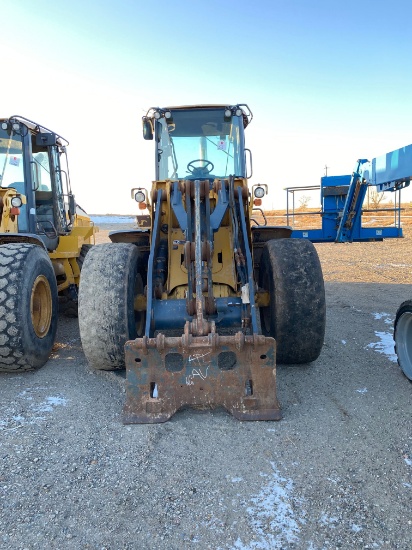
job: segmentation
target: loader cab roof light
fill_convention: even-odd
[[[20,127],[19,123],[15,123],[17,122],[13,123],[12,127],[14,131],[19,131]]]
[[[164,115],[166,119],[167,120],[168,120],[172,119],[172,115],[171,111],[166,111],[165,110]]]
[[[161,117],[161,113],[159,111],[155,111],[153,115],[156,120],[159,120]]]
[[[238,108],[235,111],[235,115],[238,116],[238,117],[243,115],[243,113],[242,109]]]
[[[1,126],[3,130],[7,130],[8,126],[8,123],[6,122],[2,122]]]

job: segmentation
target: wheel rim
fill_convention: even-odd
[[[146,315],[145,317],[145,312],[135,312],[135,319],[136,331],[137,337],[141,337],[144,335],[145,325]]]
[[[266,334],[270,334],[271,330],[271,310],[270,306],[260,308],[262,327]],[[264,290],[269,291],[270,287],[269,278],[266,272],[263,277],[262,283]]]
[[[52,311],[52,296],[50,286],[47,278],[43,275],[39,275],[34,282],[31,295],[31,318],[33,327],[36,334],[39,338],[44,338],[47,334],[51,325]]]
[[[405,375],[412,381],[412,312],[404,312],[399,318],[396,326],[395,337],[396,349],[398,357],[399,363]]]
[[[135,325],[137,337],[141,337],[144,335],[146,320],[146,312],[142,311],[135,311]],[[140,294],[143,294],[144,288],[142,278],[140,274],[137,274],[135,285],[135,291],[134,293],[135,297]]]

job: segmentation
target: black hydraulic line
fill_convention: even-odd
[[[186,202],[186,213],[187,217],[186,232],[186,242],[193,242],[192,214],[192,204],[190,194],[190,189],[189,184],[186,187],[186,194],[185,198]],[[191,304],[193,297],[193,265],[189,257],[186,263],[188,274],[188,290],[186,302],[187,304],[187,311],[189,315],[191,311],[190,303]],[[187,248],[185,253],[188,253]]]
[[[209,242],[209,256],[207,260],[207,268],[208,290],[209,306],[213,298],[213,290],[212,267],[212,262],[214,246],[213,231],[211,227],[210,218],[210,194],[208,190],[205,195],[205,232],[206,242]],[[209,190],[209,184],[208,187]]]
[[[203,334],[204,308],[204,300],[202,286],[202,275],[203,271],[202,266],[202,241],[201,220],[200,197],[200,180],[195,180],[194,185],[195,183],[195,260],[196,282],[196,311],[197,331],[197,335]]]
[[[232,222],[234,233],[234,240],[235,248],[237,248],[238,242],[238,228],[237,224],[234,223],[236,219],[236,209],[235,205],[234,186],[234,176],[230,176],[229,181],[229,205],[231,213]]]
[[[154,258],[157,251],[159,241],[161,209],[162,189],[159,189],[157,193],[156,207],[155,211],[151,244],[148,262],[147,289],[147,300],[146,317],[145,336],[150,338],[150,328],[152,316],[153,290],[153,276]]]
[[[242,286],[246,285],[246,277],[239,252],[243,255],[239,240],[239,229],[238,225],[239,221],[239,210],[237,207],[237,201],[235,200],[234,185],[234,176],[230,176],[229,181],[229,203],[230,215],[234,234],[233,237],[234,243],[235,263],[236,267],[240,280]]]
[[[154,291],[155,297],[160,298],[163,291],[163,288],[166,281],[166,277],[168,256],[168,241],[165,239],[161,239],[159,243],[158,250],[155,260],[155,265],[153,281],[154,287]]]
[[[255,302],[255,287],[253,275],[253,266],[252,257],[249,244],[247,238],[247,231],[245,213],[243,208],[242,193],[242,188],[239,186],[237,189],[238,192],[241,227],[244,238],[244,244],[246,259],[247,278],[249,285],[249,297],[251,314],[252,326],[253,334],[258,334],[257,319],[256,307]]]

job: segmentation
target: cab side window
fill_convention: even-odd
[[[36,191],[52,191],[51,177],[51,173],[49,157],[47,147],[40,147],[36,145],[35,135],[32,138],[33,165],[32,163],[33,171],[33,180],[35,183],[35,187]]]

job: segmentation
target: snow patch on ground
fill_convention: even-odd
[[[67,402],[68,401],[64,398],[59,396],[49,396],[51,397],[46,397],[45,401],[34,407],[35,412],[52,412],[55,406],[66,406]]]
[[[60,395],[40,396],[38,392],[46,388],[37,388],[35,389],[27,389],[17,394],[15,401],[11,403],[5,408],[0,410],[0,431],[17,429],[26,425],[35,424],[40,421],[46,420],[45,413],[52,413],[56,407],[67,405],[67,399]]]
[[[368,344],[366,347],[378,352],[378,353],[385,354],[392,362],[397,363],[397,357],[394,351],[394,346],[393,337],[391,333],[375,331],[375,335],[381,341]]]
[[[268,480],[264,487],[254,496],[250,500],[251,505],[246,508],[254,538],[249,544],[245,545],[239,537],[236,541],[234,548],[240,550],[260,549],[265,550],[273,550],[285,548],[285,544],[295,544],[299,541],[300,525],[305,524],[304,511],[301,517],[297,517],[294,510],[301,509],[301,501],[293,496],[293,480],[282,477],[276,469],[276,465],[271,461],[273,473],[260,475]]]
[[[383,319],[385,323],[386,324],[393,325],[393,320],[389,314],[382,312],[380,313],[373,313],[372,315],[374,316],[375,320],[379,320]]]
[[[394,351],[394,347],[393,336],[392,332],[385,332],[375,331],[375,334],[379,341],[368,344],[365,348],[370,348],[379,353],[384,354],[389,358],[392,362],[397,363],[397,357]],[[380,312],[382,313],[373,313],[375,320],[383,320],[385,324],[393,326],[393,320],[388,313]]]
[[[335,524],[339,523],[338,522],[338,517],[333,516],[329,516],[323,513],[319,521],[322,524],[326,526],[328,526],[332,528],[335,528]]]

